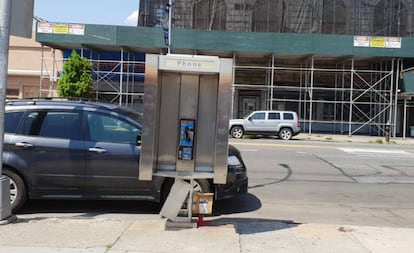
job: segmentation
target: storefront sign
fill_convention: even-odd
[[[205,56],[183,55],[161,55],[160,58],[160,64],[159,68],[162,70],[179,71],[189,72],[208,73],[218,73],[220,70],[220,63],[218,57],[210,56]]]

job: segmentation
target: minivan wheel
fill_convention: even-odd
[[[282,128],[279,133],[279,138],[285,140],[290,140],[292,137],[292,130],[289,128]]]
[[[211,191],[210,187],[211,188],[209,183],[208,180],[200,179],[196,179],[198,180],[194,180],[193,188],[193,192],[209,193]],[[163,206],[168,196],[172,186],[174,182],[174,180],[167,179],[164,183],[162,192],[161,201],[161,208]],[[185,209],[187,201],[184,201],[183,206],[182,208]]]
[[[20,176],[19,176],[15,173],[9,170],[6,169],[2,171],[4,175],[9,178],[10,182],[10,198],[12,211],[13,213],[17,211],[23,206],[27,199],[27,190],[25,185],[23,181]]]
[[[206,180],[198,179],[200,180],[195,180],[194,183],[193,188],[193,192],[208,193],[210,192],[210,185],[208,181]]]
[[[233,126],[235,127],[232,127],[230,132],[232,137],[237,138],[242,138],[244,133],[244,131],[242,127],[238,126]]]

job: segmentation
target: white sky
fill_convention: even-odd
[[[34,15],[50,22],[75,23],[88,24],[114,25],[123,26],[136,26],[137,22],[139,4],[139,0],[34,0]]]

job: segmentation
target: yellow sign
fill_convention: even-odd
[[[67,24],[54,24],[53,31],[54,34],[69,34],[69,25]]]
[[[370,40],[370,47],[385,48],[386,46],[386,42],[385,37],[371,37]]]

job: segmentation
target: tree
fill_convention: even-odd
[[[77,52],[73,50],[68,60],[64,63],[63,68],[63,73],[58,83],[58,93],[59,97],[92,97],[92,88],[93,82],[92,75],[93,65],[85,58],[80,56]]]

